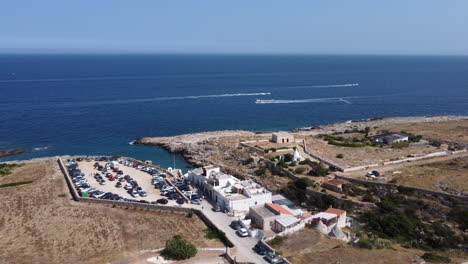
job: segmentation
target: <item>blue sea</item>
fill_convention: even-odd
[[[0,148],[24,148],[27,153],[2,159],[9,160],[68,154],[89,155],[106,155],[119,154],[142,159],[149,159],[165,167],[173,166],[173,156],[160,148],[128,145],[132,140],[145,136],[170,136],[179,134],[213,130],[240,129],[259,131],[290,129],[328,123],[387,116],[468,115],[468,57],[440,56],[337,56],[269,55],[0,55]],[[176,167],[185,167],[183,160],[176,156]]]

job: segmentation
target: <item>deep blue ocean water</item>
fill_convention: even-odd
[[[260,131],[286,129],[351,120],[387,116],[468,115],[468,57],[418,56],[322,56],[224,55],[0,55],[0,148],[25,148],[29,153],[2,159],[26,159],[36,157],[68,154],[99,155],[120,154],[142,159],[150,159],[164,167],[172,166],[173,157],[163,150],[154,147],[132,146],[128,142],[143,136],[165,136],[210,130],[241,129]],[[185,166],[182,160],[177,159],[177,167]]]

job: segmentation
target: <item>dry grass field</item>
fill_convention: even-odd
[[[413,146],[401,148],[391,148],[387,147],[383,148],[370,146],[362,147],[347,147],[331,145],[324,140],[316,137],[309,137],[306,142],[309,151],[334,162],[335,163],[344,167],[349,167],[360,166],[398,159],[403,159],[409,156],[407,155],[417,156],[421,156],[436,152],[442,151],[441,149],[431,146]],[[344,158],[336,158],[337,154],[343,154]]]
[[[70,200],[70,196],[63,177],[55,161],[49,160],[44,162],[27,164],[15,169],[12,174],[5,176],[0,176],[0,184],[22,181],[33,181],[33,183],[17,186],[0,188],[0,263],[106,263],[112,260],[123,258],[131,259],[133,255],[137,259],[140,250],[163,248],[166,240],[176,234],[180,234],[198,247],[224,247],[221,243],[215,240],[208,240],[204,238],[205,224],[199,219],[195,217],[188,218],[184,215],[155,212],[139,211],[131,209],[119,209],[101,205],[78,204]]]
[[[398,251],[384,249],[380,250],[373,250],[354,248],[347,246],[345,242],[329,238],[311,229],[306,228],[300,232],[290,235],[280,246],[275,247],[281,251],[288,260],[295,264],[335,263],[348,264],[376,264],[411,263],[417,256],[423,254],[418,251],[403,249],[398,249]]]
[[[451,193],[468,192],[468,156],[464,156],[464,157],[427,164],[413,166],[409,166],[399,169],[400,173],[391,175],[391,178],[396,179],[398,185],[408,186],[437,191],[442,191]]]
[[[394,124],[386,125],[378,127],[378,130],[403,131],[402,130],[410,132],[414,134],[420,134],[424,136],[442,139],[457,142],[468,143],[468,120],[462,120],[460,121],[454,121],[431,123],[418,123]]]

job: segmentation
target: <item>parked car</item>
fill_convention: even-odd
[[[148,194],[144,191],[140,191],[138,192],[141,197],[146,197],[147,195]]]
[[[134,190],[130,192],[131,196],[135,198],[138,197],[139,197],[139,195],[137,191],[135,190]]]
[[[280,262],[280,259],[275,255],[276,254],[270,251],[265,254],[265,259],[270,263],[275,263],[275,264]]]
[[[200,205],[201,204],[201,200],[199,199],[192,199],[191,202],[193,204]]]
[[[133,188],[131,184],[127,183],[124,187],[125,188],[123,189],[130,190]]]
[[[181,205],[185,203],[185,199],[181,198],[178,198],[176,201],[177,204]]]
[[[263,243],[259,242],[254,246],[253,250],[258,254],[262,256],[264,256],[268,251],[269,253],[269,250]]]
[[[106,185],[106,184],[105,180],[101,180],[100,182],[99,180],[99,184],[102,185]]]
[[[163,198],[161,199],[156,200],[157,203],[162,204],[167,204],[168,202],[168,200]]]
[[[231,222],[230,227],[234,229],[235,230],[237,230],[241,228],[241,225],[239,221],[237,220],[235,220]]]
[[[213,212],[221,212],[222,211],[220,207],[218,206],[214,206],[212,209]]]
[[[117,188],[121,188],[122,187],[122,183],[121,182],[117,182],[116,185]]]
[[[237,229],[237,234],[241,237],[245,237],[249,236],[248,230],[245,228],[241,228]]]

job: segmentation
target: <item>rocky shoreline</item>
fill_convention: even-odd
[[[188,163],[198,166],[205,165],[207,157],[214,154],[218,151],[215,147],[217,139],[225,137],[251,137],[255,136],[259,137],[264,136],[265,138],[269,137],[271,132],[256,132],[240,130],[224,130],[222,131],[213,131],[179,135],[168,137],[143,137],[134,141],[134,144],[153,146],[161,147],[172,153],[180,154]],[[302,136],[310,136],[325,133],[332,133],[336,131],[342,131],[356,129],[363,129],[368,126],[371,127],[391,124],[414,123],[442,122],[468,120],[468,116],[424,116],[420,117],[395,117],[375,118],[363,120],[350,121],[342,123],[327,124],[306,128],[302,128],[291,130],[291,133]]]
[[[0,150],[0,158],[3,157],[11,156],[21,154],[26,152],[26,150],[20,149],[9,149],[7,150]]]

